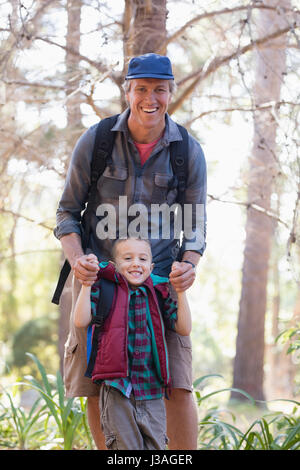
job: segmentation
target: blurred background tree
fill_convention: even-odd
[[[0,176],[1,258],[0,311],[1,339],[6,359],[2,373],[7,379],[29,367],[22,359],[22,348],[32,351],[54,371],[60,366],[70,310],[70,286],[66,287],[59,309],[50,303],[62,258],[60,244],[54,238],[55,214],[72,150],[78,136],[88,127],[102,118],[124,109],[125,103],[121,87],[130,56],[146,52],[167,53],[172,61],[178,87],[169,111],[174,119],[185,126],[202,143],[208,163],[208,248],[198,268],[197,280],[189,292],[193,314],[194,374],[221,373],[236,386],[242,387],[257,399],[294,396],[298,392],[299,367],[275,340],[277,334],[292,323],[299,313],[297,298],[299,287],[299,223],[300,165],[297,144],[299,140],[299,7],[296,1],[279,0],[265,1],[240,0],[207,2],[164,0],[121,0],[116,2],[75,0],[18,1],[1,1],[0,33],[2,38],[0,62],[1,146]]]

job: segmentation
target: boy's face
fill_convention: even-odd
[[[116,246],[115,263],[117,271],[124,276],[128,283],[132,286],[137,286],[142,285],[145,280],[149,277],[152,271],[153,267],[150,245],[142,240],[124,240]]]

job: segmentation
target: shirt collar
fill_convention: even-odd
[[[130,288],[129,292],[130,294],[130,296],[135,295],[137,296],[142,295],[147,296],[147,293],[145,287],[141,286],[139,286],[135,289]]]

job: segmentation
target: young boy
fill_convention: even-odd
[[[164,330],[166,326],[185,336],[189,335],[191,330],[191,316],[185,292],[178,292],[177,304],[171,299],[168,288],[168,279],[151,274],[153,267],[150,243],[146,240],[136,239],[117,240],[114,246],[114,263],[100,263],[97,280],[93,286],[82,286],[74,311],[74,322],[76,327],[87,327],[96,313],[100,295],[99,282],[101,278],[109,280],[115,284],[115,293],[110,312],[101,330],[98,342],[97,357],[93,366],[92,381],[101,384],[100,395],[101,422],[108,449],[119,450],[165,449],[167,441],[165,408],[163,399],[164,393],[170,386],[168,359]],[[89,260],[98,264],[97,256],[90,254]]]

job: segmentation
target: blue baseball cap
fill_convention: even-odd
[[[152,53],[147,54],[132,58],[130,61],[127,74],[125,78],[126,80],[142,78],[153,78],[169,80],[170,79],[174,79],[171,63],[168,57]]]

